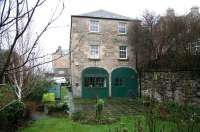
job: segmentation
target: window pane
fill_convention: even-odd
[[[99,22],[95,20],[91,20],[90,23],[90,31],[93,32],[99,32]]]
[[[115,86],[122,86],[123,84],[123,79],[121,78],[115,78]]]
[[[118,32],[121,33],[126,33],[126,23],[119,23],[118,26]]]
[[[192,51],[194,55],[199,55],[200,53],[200,39],[195,40],[197,41],[192,42]]]
[[[90,50],[90,57],[94,59],[98,59],[99,57],[99,46],[95,45],[91,45]]]
[[[100,77],[85,77],[84,81],[85,83],[85,85],[83,86],[90,88],[101,88],[106,87],[106,78]]]
[[[119,57],[122,59],[126,59],[127,57],[127,46],[120,46],[119,49]]]

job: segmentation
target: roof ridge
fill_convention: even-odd
[[[115,19],[130,20],[134,20],[132,18],[125,16],[115,13],[102,9],[98,9],[100,10],[93,11],[86,13],[84,13],[76,16],[94,17],[101,18]]]

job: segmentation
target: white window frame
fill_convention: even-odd
[[[119,22],[118,25],[118,33],[121,34],[127,34],[127,23],[123,22]],[[121,33],[120,28],[124,28],[124,32],[122,32]]]
[[[200,52],[200,39],[196,40],[198,41],[193,42],[192,48],[193,52],[194,55],[198,55]]]
[[[99,59],[100,57],[100,46],[98,45],[90,45],[90,59]]]
[[[124,60],[128,59],[128,47],[127,46],[119,46],[119,59],[123,59],[121,60],[125,59]],[[125,53],[125,57],[121,57],[121,53],[124,52]],[[125,49],[120,49],[123,47],[124,48],[125,47]]]
[[[89,25],[89,31],[92,32],[99,32],[99,21],[97,20],[90,20]],[[96,29],[98,30],[93,30]],[[93,24],[94,24],[94,25],[93,26]]]

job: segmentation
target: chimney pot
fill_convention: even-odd
[[[175,13],[173,8],[168,8],[167,11],[167,16],[175,16]]]
[[[195,6],[191,8],[191,14],[195,16],[198,16],[199,14],[199,7]]]

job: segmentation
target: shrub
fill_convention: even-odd
[[[48,106],[49,112],[49,113],[54,112],[64,112],[69,110],[67,103],[58,103],[60,104],[50,105]]]
[[[2,85],[4,86],[0,86],[0,108],[2,108],[6,105],[13,100],[15,100],[15,97],[12,87],[11,87],[8,85]]]
[[[96,105],[96,117],[99,121],[101,119],[101,115],[103,110],[104,104],[104,100],[102,99],[98,99]]]
[[[188,105],[179,105],[178,103],[171,101],[164,104],[166,107],[168,111],[170,116],[169,120],[174,122],[176,125],[175,131],[176,130],[178,130],[184,132],[196,132],[196,130],[199,130],[199,124],[198,124],[200,120],[200,108],[196,106]]]
[[[0,124],[1,126],[0,127],[9,128],[8,126],[15,125],[17,124],[19,119],[22,119],[23,116],[25,111],[25,107],[24,103],[20,102],[22,101],[15,100],[15,101],[6,107],[1,111],[0,112],[0,116],[1,124]]]
[[[56,112],[60,112],[63,111],[63,112],[68,110],[69,109],[67,103],[55,103],[55,94],[53,93],[47,93],[43,95],[42,103],[43,102],[45,106],[46,113]]]
[[[47,115],[49,112],[49,110],[50,112],[52,108],[53,110],[55,106],[55,93],[45,93],[44,95],[43,93],[42,101],[44,104],[44,111]]]
[[[55,93],[46,93],[44,94],[43,95],[42,102],[46,104],[47,103],[55,103]]]
[[[27,99],[30,100],[40,102],[42,99],[43,94],[48,92],[48,89],[52,84],[45,80],[40,80],[36,81],[36,83],[33,87],[33,89],[31,93],[27,96]]]
[[[170,102],[165,103],[165,105],[170,114],[176,113],[180,111],[180,105],[176,102],[172,101],[168,101]]]
[[[72,120],[75,121],[80,121],[85,119],[84,113],[81,111],[77,111],[73,113],[72,116]]]

